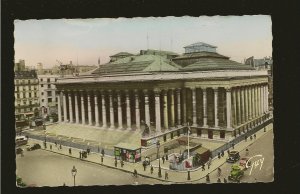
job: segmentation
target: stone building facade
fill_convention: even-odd
[[[180,55],[165,51],[147,52],[147,50],[142,51],[137,55],[133,55],[116,60],[103,65],[88,75],[72,78],[58,79],[57,88],[60,94],[58,110],[59,121],[85,125],[98,126],[100,131],[105,129],[116,130],[126,130],[139,131],[144,129],[145,124],[151,128],[149,136],[141,137],[143,146],[148,146],[150,139],[157,137],[172,138],[181,133],[190,123],[193,135],[201,138],[228,141],[241,134],[247,132],[252,126],[260,124],[266,117],[268,113],[268,78],[267,71],[257,71],[251,67],[231,60],[227,57],[216,53],[216,47],[201,42],[193,44],[191,48],[185,47],[186,52]]]

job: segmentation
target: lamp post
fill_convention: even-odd
[[[157,149],[157,158],[159,159],[159,163],[158,176],[160,179],[162,176],[161,171],[160,160],[159,153],[160,143],[158,139],[156,143]]]
[[[75,179],[77,172],[77,170],[74,165],[71,171],[71,173],[74,179],[74,187],[75,185]]]

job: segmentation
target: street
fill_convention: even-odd
[[[241,182],[245,182],[249,183],[256,182],[272,182],[274,174],[273,170],[274,164],[274,160],[273,139],[274,137],[273,130],[270,131],[265,134],[265,135],[258,139],[252,144],[248,147],[249,152],[249,156],[247,157],[251,157],[256,155],[261,154],[264,159],[263,164],[261,170],[258,169],[260,169],[260,165],[255,168],[254,166],[252,170],[250,175],[249,176],[250,172],[251,168],[250,168],[246,170],[244,175],[241,180]],[[228,163],[224,163],[220,168],[221,168],[221,176],[220,178],[223,184],[223,182],[224,178],[228,179],[228,177],[230,174],[232,164]],[[210,173],[210,180],[212,183],[216,183],[218,178],[217,174],[217,170],[213,171],[215,172]],[[195,183],[204,183],[206,182],[205,178],[198,181]],[[243,150],[240,154],[241,158],[245,156],[245,150]],[[251,141],[248,137],[247,141]],[[228,157],[226,153],[224,157]],[[255,159],[252,160],[255,161]]]
[[[76,181],[76,185],[119,185],[132,184],[136,181],[131,174],[122,171],[109,168],[88,162],[86,162],[61,155],[42,150],[36,150],[34,151],[24,151],[24,158],[19,155],[16,156],[17,171],[17,175],[23,179],[26,184],[34,184],[37,186],[62,186],[65,182],[66,186],[73,186],[73,179],[71,171],[74,164],[77,170]],[[146,178],[138,176],[137,180],[138,184],[162,184],[162,182],[154,179]]]

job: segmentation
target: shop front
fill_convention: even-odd
[[[114,147],[114,154],[117,159],[122,160],[127,162],[131,162],[133,163],[141,161],[141,147],[138,147],[138,146],[125,143],[120,143],[115,146]]]

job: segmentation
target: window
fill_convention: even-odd
[[[55,82],[57,82],[57,78],[55,78]]]
[[[18,92],[17,97],[18,98],[20,98],[20,94]]]
[[[48,88],[51,88],[51,84],[48,84]]]
[[[34,97],[37,97],[37,93],[35,91],[34,93]]]
[[[52,92],[51,91],[47,91],[47,96],[51,96]]]
[[[52,98],[48,98],[48,102],[51,103],[52,102]]]
[[[29,105],[32,105],[32,101],[29,101]]]
[[[44,92],[41,92],[41,95],[44,95]]]
[[[41,78],[40,80],[42,83],[43,79],[43,78]]]
[[[41,84],[41,87],[43,87],[43,84]]]
[[[16,80],[16,84],[19,84],[19,80]]]
[[[31,93],[29,93],[29,98],[31,98]]]
[[[47,78],[47,82],[49,83],[50,82],[50,78]]]
[[[42,102],[44,102],[44,99],[42,99]]]
[[[28,84],[30,84],[30,80],[28,80]]]

